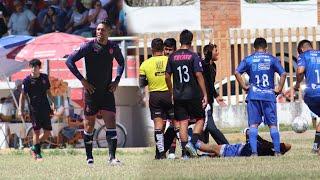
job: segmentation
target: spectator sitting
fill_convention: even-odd
[[[103,8],[102,10],[102,5],[100,1],[101,0],[95,0],[97,1],[93,1],[91,9],[89,11],[88,21],[90,22],[90,29],[92,33],[92,36],[95,37],[96,35],[95,31],[98,24],[104,20],[108,17],[107,13]]]
[[[8,27],[11,31],[11,34],[16,35],[32,35],[34,34],[33,30],[35,21],[35,16],[31,11],[27,9],[23,9],[23,5],[20,0],[15,0],[14,3],[15,8],[16,12],[14,12],[11,16],[9,20]]]
[[[75,5],[76,9],[74,10],[70,20],[66,27],[67,30],[66,31],[67,33],[71,33],[79,35],[84,32],[86,31],[90,31],[90,29],[87,22],[88,16],[88,11],[80,1],[77,1]]]
[[[56,29],[56,11],[54,7],[49,7],[47,13],[44,18],[42,24],[43,32],[46,33],[54,32]]]

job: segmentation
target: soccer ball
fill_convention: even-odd
[[[297,133],[301,133],[305,132],[308,128],[308,121],[304,118],[300,116],[297,116],[293,121],[291,125],[292,126],[292,130]]]

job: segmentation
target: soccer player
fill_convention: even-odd
[[[257,148],[257,144],[258,126],[263,122],[270,127],[270,133],[274,146],[276,156],[280,155],[280,135],[277,126],[276,95],[281,93],[286,78],[286,74],[278,59],[271,55],[266,52],[267,48],[267,41],[263,38],[256,38],[254,42],[254,46],[255,52],[241,61],[241,62],[237,68],[235,74],[236,78],[241,86],[245,91],[248,91],[248,95],[246,100],[247,104],[248,122],[250,128],[249,132],[249,136],[250,144],[252,152],[252,156],[258,156]],[[277,72],[281,76],[279,85],[276,89],[274,86],[274,73]],[[245,84],[241,76],[245,71],[249,76],[249,85]]]
[[[176,40],[173,38],[167,38],[164,42],[164,53],[166,56],[170,56],[172,53],[176,51]],[[170,121],[170,124],[165,133],[165,138],[167,138],[171,139],[173,137],[171,136],[179,138],[179,126],[176,122],[175,125],[173,121]],[[174,138],[171,144],[170,145],[168,157],[168,159],[175,159],[176,141],[178,139]],[[167,147],[167,145],[165,142],[165,147]],[[169,141],[168,143],[170,143]]]
[[[79,50],[76,51],[68,57],[66,64],[70,70],[81,82],[85,90],[85,102],[84,113],[85,117],[84,124],[84,139],[87,159],[87,163],[89,166],[93,165],[94,161],[92,153],[92,145],[96,115],[100,111],[101,114],[107,128],[106,133],[106,137],[108,144],[110,157],[108,161],[110,165],[121,165],[121,162],[116,157],[117,139],[116,122],[115,115],[116,111],[114,93],[118,85],[124,69],[124,59],[120,49],[116,43],[108,40],[109,34],[111,31],[111,25],[109,21],[104,21],[99,23],[96,29],[96,33],[97,37],[81,46]],[[84,57],[86,68],[86,78],[83,77],[77,68],[75,62],[79,60]],[[119,65],[117,71],[117,75],[114,81],[112,81],[112,75],[113,59],[115,58]]]
[[[304,78],[306,78],[306,88],[304,91],[304,101],[312,112],[318,116],[320,116],[320,50],[314,50],[310,41],[306,40],[303,40],[299,42],[297,49],[299,54],[298,63],[298,68],[296,72],[297,81],[294,87],[294,91],[299,91],[300,85]],[[320,125],[318,124],[316,128],[315,138],[314,143],[313,152],[318,152],[320,144]]]
[[[164,139],[164,131],[166,119],[173,120],[174,116],[173,106],[170,91],[169,93],[165,78],[165,73],[168,57],[163,55],[164,46],[161,38],[157,38],[152,40],[151,44],[152,52],[153,57],[150,58],[143,62],[140,67],[139,84],[142,91],[147,85],[149,90],[150,95],[149,102],[149,106],[152,118],[154,122],[154,136],[156,144],[156,159],[162,159],[166,158],[165,154]],[[165,139],[171,143],[174,137],[171,137],[171,139]]]
[[[201,61],[203,69],[203,75],[206,87],[208,98],[208,103],[210,106],[210,110],[207,111],[207,121],[204,133],[203,134],[203,139],[204,143],[208,143],[209,141],[209,133],[213,138],[216,142],[218,144],[229,144],[227,140],[220,130],[217,128],[215,124],[212,116],[212,112],[214,99],[216,99],[217,103],[221,106],[226,106],[223,99],[220,97],[214,86],[216,74],[217,71],[215,62],[216,60],[217,62],[219,53],[216,45],[210,43],[210,44],[204,46],[203,50],[205,58]]]
[[[248,131],[246,128],[245,132],[246,136],[246,142],[245,144],[241,143],[233,144],[213,145],[212,146],[212,150],[209,156],[216,157],[216,156],[221,157],[232,157],[247,156],[251,156],[252,152],[250,144],[250,140]],[[273,147],[273,143],[268,141],[257,135],[257,155],[260,156],[276,156],[277,154],[274,149]],[[280,152],[282,155],[289,151],[291,148],[291,144],[285,143],[281,142],[283,143],[280,143]]]
[[[42,160],[41,147],[41,143],[45,141],[49,136],[51,132],[52,128],[50,117],[51,108],[48,100],[48,96],[53,103],[53,98],[50,91],[50,83],[47,75],[40,72],[41,65],[41,61],[38,59],[34,59],[29,62],[29,66],[31,69],[31,74],[26,77],[23,81],[22,91],[20,95],[18,113],[19,116],[24,116],[24,110],[25,100],[27,99],[28,104],[30,112],[30,115],[34,132],[33,135],[33,145],[31,148],[31,154],[35,160]],[[40,136],[40,130],[43,129],[43,132]]]
[[[198,55],[190,50],[193,38],[193,34],[188,30],[183,30],[180,34],[180,41],[181,45],[180,49],[170,55],[166,69],[166,81],[169,91],[173,94],[175,119],[179,122],[180,126],[180,130],[179,130],[182,149],[182,158],[187,159],[186,151],[188,151],[191,156],[197,156],[197,149],[205,152],[208,150],[209,146],[200,141],[200,136],[202,132],[204,123],[204,109],[207,104],[207,95],[203,78],[202,73],[201,61]],[[196,120],[190,143],[188,141],[188,125],[191,118]],[[172,88],[171,75],[173,75],[173,86]]]
[[[164,43],[164,55],[168,56],[172,54],[172,53],[176,51],[176,40],[173,38],[169,38],[165,40]]]

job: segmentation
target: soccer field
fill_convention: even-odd
[[[111,167],[106,164],[106,150],[99,149],[94,151],[95,155],[95,165],[92,169],[86,166],[84,150],[73,149],[57,150],[44,150],[44,161],[40,162],[36,162],[31,159],[27,150],[23,151],[13,150],[4,150],[0,151],[0,179],[84,179],[88,177],[91,179],[290,179],[319,179],[320,157],[311,153],[311,148],[313,141],[314,131],[308,131],[302,134],[296,134],[293,132],[290,131],[286,132],[282,132],[282,141],[292,144],[292,149],[286,155],[281,157],[229,158],[206,158],[192,159],[184,161],[179,159],[173,160],[154,160],[154,152],[153,148],[118,149],[118,158],[124,162],[124,165],[119,167]],[[225,134],[231,142],[238,142],[244,139],[242,134],[238,133]],[[269,133],[260,133],[264,137],[269,137]]]

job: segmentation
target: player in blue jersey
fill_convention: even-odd
[[[294,87],[294,91],[299,91],[300,85],[304,78],[306,78],[306,88],[304,91],[304,101],[312,112],[318,116],[320,116],[320,50],[314,50],[310,41],[306,40],[303,40],[299,42],[297,50],[299,54],[298,63],[298,68],[296,72],[297,81]],[[320,137],[320,125],[316,126],[316,131],[313,151],[319,151]]]
[[[107,128],[106,133],[106,137],[109,149],[109,165],[117,165],[122,164],[115,156],[117,145],[117,136],[115,116],[116,111],[114,93],[118,85],[124,69],[124,59],[120,49],[116,43],[108,40],[108,36],[111,30],[111,25],[109,21],[104,21],[99,23],[96,29],[96,38],[82,45],[80,49],[76,51],[68,57],[66,64],[70,70],[81,82],[85,90],[85,104],[84,113],[85,117],[84,124],[84,139],[87,158],[87,164],[91,166],[94,162],[92,152],[92,145],[96,115],[100,111]],[[85,58],[86,78],[83,77],[77,68],[75,62],[82,58]],[[114,58],[118,62],[117,77],[112,82],[112,74],[113,62]]]
[[[245,91],[248,91],[248,95],[246,100],[247,104],[248,122],[250,128],[249,133],[250,144],[252,151],[252,156],[257,156],[257,144],[258,126],[263,122],[270,127],[270,134],[273,142],[276,155],[280,155],[280,135],[277,126],[276,95],[282,92],[282,89],[286,78],[286,74],[278,59],[271,55],[266,52],[267,48],[267,41],[263,38],[256,38],[254,42],[254,46],[255,52],[241,61],[241,62],[237,68],[235,74],[237,80],[241,86]],[[277,72],[281,76],[279,86],[275,89],[274,82],[274,73]],[[247,73],[249,76],[249,85],[245,84],[241,76],[242,73]]]

